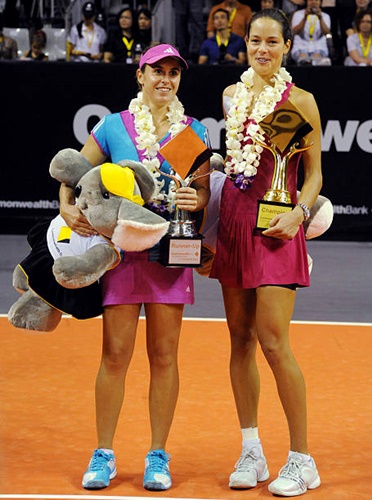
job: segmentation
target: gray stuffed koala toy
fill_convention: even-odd
[[[108,270],[120,263],[120,250],[133,252],[142,251],[152,247],[167,233],[169,222],[142,206],[151,200],[155,187],[153,177],[141,163],[127,160],[115,164],[107,163],[93,168],[90,164],[78,151],[71,149],[63,149],[52,159],[50,166],[51,176],[75,189],[76,204],[99,235],[88,237],[79,236],[70,229],[60,215],[49,221],[41,223],[32,228],[28,236],[32,251],[15,269],[13,275],[13,285],[22,295],[11,307],[8,313],[8,319],[13,326],[30,330],[53,331],[59,323],[63,312],[67,313],[78,319],[86,319],[102,314],[101,296],[98,280]]]

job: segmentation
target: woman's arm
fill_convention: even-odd
[[[243,52],[238,52],[238,55],[236,63],[238,64],[243,65],[247,64],[247,56],[245,51],[241,51]]]
[[[175,201],[181,210],[186,210],[191,212],[200,210],[206,206],[210,197],[210,186],[209,179],[210,175],[205,175],[205,176],[195,180],[190,187],[182,187],[176,190]],[[210,170],[210,162],[208,159],[198,170],[199,175],[207,174]]]
[[[103,62],[107,63],[111,63],[113,60],[113,53],[109,52],[104,52],[103,57]]]
[[[82,236],[89,236],[97,233],[90,225],[86,218],[75,204],[75,199],[74,188],[63,183],[62,182],[60,189],[60,211],[61,215],[67,224],[73,231]],[[101,151],[92,136],[90,136],[81,151],[82,155],[92,164],[92,167],[99,165],[105,161],[106,157]]]
[[[299,35],[303,33],[305,25],[307,20],[307,16],[310,12],[310,9],[307,7],[304,11],[304,15],[302,19],[295,25],[292,24],[292,30],[294,35]]]
[[[304,152],[302,157],[304,169],[304,180],[298,202],[306,205],[309,209],[313,206],[322,186],[321,155],[321,123],[318,108],[315,100],[312,94],[299,89],[294,88],[293,96],[294,102],[298,108],[303,114],[314,129],[300,142],[302,147],[312,144],[311,148]],[[294,237],[297,233],[300,226],[304,220],[304,213],[301,206],[297,205],[292,211],[275,216],[270,223],[271,227],[263,232],[264,235],[284,239],[289,239]]]
[[[200,55],[198,59],[198,64],[207,64],[208,62],[208,56],[202,55]]]
[[[363,57],[359,54],[358,50],[349,50],[348,53],[351,58],[355,63],[360,64],[364,64],[368,66],[372,65],[371,64],[371,59],[368,59]]]

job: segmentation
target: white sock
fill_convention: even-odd
[[[251,439],[259,439],[258,432],[258,427],[251,427],[247,428],[242,428],[241,430],[243,441]]]
[[[258,436],[258,429],[256,426],[255,428],[252,427],[248,428],[241,429],[243,441],[242,439],[242,448],[245,449],[250,449],[254,447],[258,448],[259,449],[261,454],[263,454],[262,446],[260,440]]]
[[[290,450],[288,458],[289,458],[294,455],[299,456],[302,460],[303,462],[307,462],[311,461],[311,456],[308,454],[304,454],[299,452],[295,452]]]

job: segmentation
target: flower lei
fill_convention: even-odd
[[[243,190],[250,186],[256,174],[263,148],[255,142],[259,141],[265,144],[265,137],[259,126],[261,120],[274,111],[276,104],[281,100],[283,92],[287,89],[287,82],[291,82],[292,78],[283,67],[270,80],[275,86],[266,85],[260,94],[249,116],[250,122],[245,126],[248,115],[248,109],[252,102],[254,95],[252,91],[254,75],[254,71],[251,67],[241,75],[241,82],[237,82],[237,88],[232,100],[232,105],[227,114],[226,127],[226,144],[228,159],[225,166],[225,172],[234,182],[235,186]],[[247,131],[243,134],[245,128]]]
[[[139,92],[136,98],[132,99],[128,107],[129,111],[134,117],[134,126],[138,135],[135,140],[136,142],[136,147],[140,154],[142,163],[154,177],[156,187],[151,206],[158,211],[163,212],[167,211],[173,205],[172,201],[174,197],[174,189],[171,188],[175,181],[171,181],[171,185],[167,193],[163,190],[165,181],[160,179],[161,175],[156,168],[160,168],[160,162],[157,156],[160,146],[154,133],[155,129],[150,108],[143,103],[143,93]],[[187,118],[184,113],[184,107],[176,95],[169,106],[169,110],[166,115],[170,124],[169,132],[172,138],[180,132],[186,127]]]

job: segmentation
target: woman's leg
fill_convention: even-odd
[[[307,442],[307,426],[306,393],[304,378],[291,350],[289,339],[289,327],[294,307],[296,291],[276,286],[265,286],[257,289],[257,299],[256,318],[258,339],[264,354],[273,372],[276,382],[279,396],[288,422],[290,438],[290,449],[304,454],[308,453]]]
[[[230,375],[239,421],[242,428],[257,427],[257,410],[259,397],[260,385],[259,375],[256,362],[256,355],[257,339],[255,323],[255,315],[256,299],[255,290],[248,290],[233,288],[222,287],[223,296],[228,327],[230,332],[231,347],[230,366]]]
[[[96,396],[96,420],[98,443],[98,448],[105,448],[112,449],[114,436],[124,396],[125,379],[133,352],[140,309],[140,304],[132,305],[105,306],[103,317],[103,335],[101,364],[97,375],[95,392]]]
[[[149,406],[152,436],[150,450],[165,449],[166,444],[173,418],[178,397],[179,385],[178,360],[178,347],[184,306],[180,304],[145,304],[147,324],[147,348],[150,366]]]
[[[256,295],[255,290],[248,290],[222,287],[228,325],[230,333],[231,343],[230,372],[231,382],[242,433],[243,443],[241,456],[235,465],[235,469],[229,477],[229,486],[234,489],[247,489],[255,487],[258,482],[264,481],[270,476],[259,438],[257,416],[260,386],[259,375],[256,360],[257,337],[256,333],[255,320]]]
[[[296,291],[280,287],[267,286],[257,289],[257,305],[256,314],[258,338],[264,354],[273,372],[277,384],[278,392],[288,423],[290,439],[290,450],[286,465],[281,469],[277,478],[269,484],[269,491],[275,495],[292,497],[304,494],[309,489],[317,488],[321,482],[315,463],[312,457],[308,455],[307,438],[307,425],[306,392],[304,378],[291,350],[289,340],[289,326],[293,311]]]

